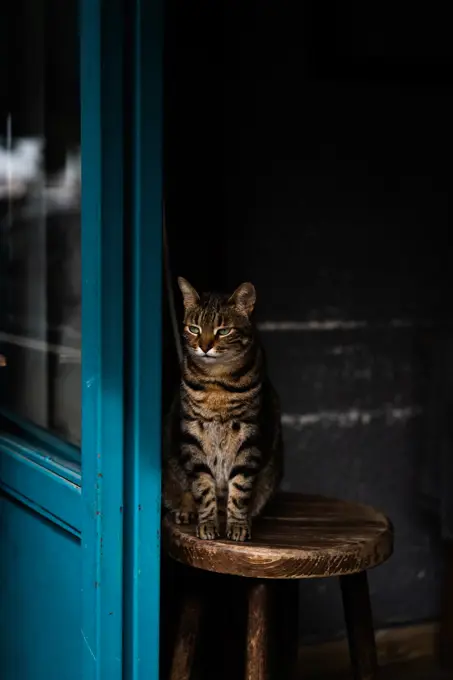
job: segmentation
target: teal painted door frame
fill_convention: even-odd
[[[80,0],[82,159],[82,439],[81,452],[2,408],[5,396],[0,386],[0,663],[4,680],[158,680],[159,640],[161,348],[162,73],[162,0]]]
[[[132,85],[133,105],[130,110],[131,156],[133,167],[130,179],[131,194],[130,249],[126,270],[129,278],[131,304],[127,320],[130,337],[128,348],[128,423],[125,474],[125,493],[128,500],[125,517],[125,651],[125,677],[132,680],[158,677],[159,657],[159,600],[161,477],[160,473],[162,334],[162,219],[163,37],[163,2],[159,0],[137,0],[131,24],[131,42],[134,47],[131,62],[133,74]]]
[[[82,638],[82,680],[121,680],[123,662],[122,639],[123,613],[123,510],[125,503],[123,489],[125,404],[124,395],[124,302],[123,249],[125,214],[124,207],[124,190],[125,178],[123,132],[124,90],[123,81],[124,29],[121,0],[113,0],[109,5],[101,0],[81,0],[81,115],[82,187],[82,518],[82,618],[80,634]]]

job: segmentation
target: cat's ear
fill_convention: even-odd
[[[200,299],[197,292],[191,285],[187,280],[182,277],[178,277],[178,284],[183,296],[183,300],[184,306],[187,309],[196,305]]]
[[[242,284],[237,288],[229,299],[229,303],[235,306],[237,310],[249,316],[253,311],[256,300],[256,294],[254,286],[249,282],[247,282]]]

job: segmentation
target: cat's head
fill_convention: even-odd
[[[254,308],[256,297],[254,286],[250,283],[243,283],[230,295],[211,293],[198,294],[188,281],[179,276],[178,283],[183,296],[184,310],[184,328],[183,337],[185,342],[186,350],[194,356],[207,363],[218,361],[222,362],[233,360],[244,354],[253,342],[254,332],[251,316]]]

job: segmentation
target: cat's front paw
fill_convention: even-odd
[[[173,520],[176,524],[183,525],[191,524],[194,521],[195,517],[194,513],[185,511],[173,511]]]
[[[204,522],[198,524],[197,529],[197,534],[198,538],[205,540],[212,540],[218,537],[219,535],[217,523],[212,521]]]
[[[229,540],[243,542],[251,538],[250,526],[246,523],[229,522],[227,525],[226,535]]]

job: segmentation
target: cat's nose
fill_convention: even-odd
[[[212,347],[212,342],[210,341],[204,341],[206,342],[201,342],[200,345],[201,348],[204,353],[207,354]]]

